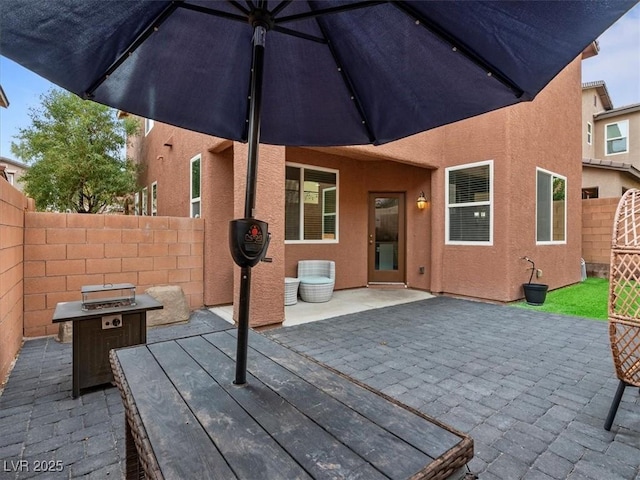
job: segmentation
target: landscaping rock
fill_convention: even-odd
[[[66,322],[59,323],[58,341],[62,343],[72,343],[73,321],[68,321]]]
[[[189,306],[181,287],[177,286],[156,286],[148,288],[145,292],[162,304],[164,308],[159,310],[148,311],[146,315],[148,327],[188,321],[190,314]]]

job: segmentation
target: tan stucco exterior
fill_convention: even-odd
[[[560,73],[534,101],[499,110],[381,146],[365,146],[315,149],[260,146],[255,217],[268,222],[271,234],[270,263],[261,263],[253,269],[251,320],[253,326],[280,323],[284,317],[282,277],[295,276],[298,259],[327,259],[336,261],[336,289],[366,286],[369,280],[367,270],[368,193],[373,192],[402,192],[406,201],[406,271],[404,283],[410,288],[504,302],[523,297],[521,284],[529,279],[522,256],[530,256],[543,271],[542,281],[554,289],[580,280],[581,111],[582,107],[580,61],[576,60]],[[202,155],[202,214],[207,226],[205,244],[205,304],[212,305],[236,302],[239,290],[239,269],[233,265],[228,249],[228,220],[243,216],[247,146],[156,123],[147,136],[139,138],[129,152],[145,166],[139,181],[143,187],[158,181],[158,215],[189,216],[189,162],[197,153]],[[284,193],[285,165],[289,162],[333,169],[339,171],[339,241],[324,243],[284,242]],[[489,245],[447,245],[445,241],[446,200],[445,195],[446,167],[492,161],[493,175],[493,243]],[[544,169],[567,178],[567,208],[566,243],[537,245],[536,241],[536,168]],[[430,202],[425,210],[416,209],[416,199],[423,190]]]
[[[20,191],[24,191],[24,186],[20,180],[20,179],[25,173],[28,169],[28,165],[22,163],[5,157],[0,157],[0,169],[4,169],[4,174],[11,185],[15,188]]]
[[[636,105],[635,108],[626,108],[622,107],[608,112],[599,112],[595,117],[595,132],[594,137],[595,157],[622,163],[629,163],[633,165],[637,168],[640,168],[640,105]],[[624,153],[620,153],[608,155],[606,151],[605,130],[607,125],[611,123],[627,121],[629,129],[628,135],[628,151]]]
[[[598,198],[617,198],[621,197],[622,193],[628,189],[633,188],[640,188],[640,178],[625,172],[609,169],[596,168],[588,167],[584,167],[582,173],[582,182],[583,188],[598,188]]]
[[[591,82],[584,85],[582,91],[582,148],[584,163],[582,181],[582,189],[588,189],[583,196],[593,198],[596,191],[599,198],[619,198],[623,192],[630,188],[638,188],[640,184],[640,111],[640,104],[614,108],[607,91],[604,82]],[[618,122],[627,122],[628,128],[627,151],[622,153],[607,154],[606,147],[606,126]]]

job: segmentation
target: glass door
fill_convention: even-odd
[[[369,193],[368,260],[368,283],[405,283],[405,198],[404,193]]]

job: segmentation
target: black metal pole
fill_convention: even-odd
[[[247,175],[244,216],[246,218],[253,218],[255,205],[256,181],[260,128],[264,55],[266,28],[258,24],[254,29],[250,97],[249,127]],[[251,281],[251,267],[242,267],[239,301],[237,349],[236,356],[236,375],[234,383],[238,385],[246,384],[246,378],[249,322],[250,293]]]
[[[604,429],[610,431],[613,422],[617,412],[620,403],[627,384],[625,381],[621,380],[620,379],[618,387],[610,408],[608,415],[605,422]]]

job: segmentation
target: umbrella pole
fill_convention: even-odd
[[[256,25],[254,29],[253,44],[253,54],[251,76],[251,84],[249,122],[248,159],[244,218],[254,218],[257,167],[260,127],[265,38],[267,29],[261,25]],[[241,385],[246,383],[246,376],[248,341],[251,274],[251,267],[241,267],[241,277],[239,301],[239,312],[236,360],[236,375],[234,384]]]

